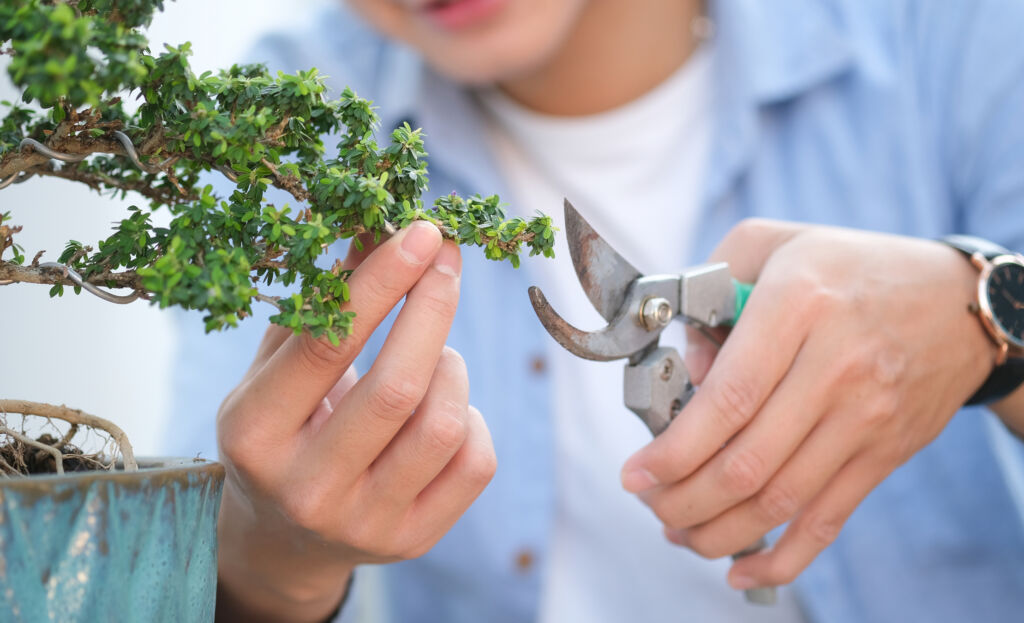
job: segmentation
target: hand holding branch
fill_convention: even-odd
[[[271,326],[246,377],[222,405],[218,420],[218,437],[228,473],[220,520],[220,613],[244,614],[249,619],[312,621],[326,616],[342,598],[348,578],[357,564],[390,562],[422,555],[442,537],[489,482],[497,466],[489,433],[479,412],[467,404],[469,389],[465,365],[458,353],[443,346],[458,302],[460,263],[459,250],[428,223],[414,223],[371,252],[353,252],[345,263],[354,270],[349,281],[353,294],[349,308],[360,318],[351,335],[338,346]],[[363,377],[358,379],[351,364],[371,333],[403,296],[407,298],[379,356]]]

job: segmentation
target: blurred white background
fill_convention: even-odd
[[[126,431],[141,456],[162,453],[161,437],[170,418],[168,377],[175,352],[175,332],[169,316],[141,301],[126,305],[109,304],[85,293],[76,297],[69,289],[63,298],[50,300],[46,286],[17,284],[0,288],[0,397],[63,403],[115,421]],[[228,65],[240,59],[260,34],[272,29],[283,29],[329,0],[290,0],[286,5],[268,0],[179,0],[167,2],[165,12],[156,16],[149,35],[154,53],[165,43],[193,42],[195,73]],[[30,258],[40,249],[48,250],[44,258],[55,261],[69,238],[93,245],[109,235],[111,223],[120,220],[131,202],[143,204],[137,197],[120,202],[61,180],[36,178],[0,191],[0,210],[11,211],[14,223],[25,226],[17,239]],[[4,70],[0,72],[0,99],[14,100],[19,97]]]

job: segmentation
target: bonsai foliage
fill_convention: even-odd
[[[96,248],[71,240],[58,259],[62,266],[40,265],[40,253],[28,262],[9,213],[0,213],[0,283],[25,282],[52,284],[51,295],[60,295],[76,272],[90,285],[125,288],[163,307],[174,305],[204,311],[207,331],[235,325],[259,299],[277,307],[272,322],[336,343],[351,330],[354,315],[343,308],[349,294],[341,263],[322,269],[316,263],[337,238],[379,239],[416,220],[431,220],[449,240],[483,247],[487,258],[517,262],[524,246],[533,254],[552,255],[553,231],[549,217],[506,219],[498,197],[445,195],[427,207],[421,198],[429,183],[422,132],[403,124],[380,145],[374,136],[379,122],[370,103],[347,89],[335,100],[328,99],[323,78],[315,70],[272,76],[263,65],[236,65],[226,70],[195,75],[189,67],[189,43],[152,53],[143,32],[163,0],[0,0],[0,52],[11,56],[7,73],[22,92],[22,103],[8,103],[0,129],[0,188],[38,176],[77,181],[99,191],[144,197]],[[219,196],[205,181],[210,174],[226,176],[234,186],[229,196]],[[259,288],[277,282],[295,286],[291,297],[270,297]],[[296,205],[274,205],[265,195],[274,186],[294,198]],[[169,226],[153,225],[154,210],[170,210]],[[327,155],[324,137],[337,142],[337,155]]]

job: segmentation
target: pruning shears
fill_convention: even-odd
[[[674,274],[643,275],[606,242],[566,199],[565,204],[565,233],[575,271],[587,297],[609,325],[596,331],[583,331],[570,324],[554,311],[541,290],[533,285],[529,290],[530,299],[543,326],[558,343],[578,357],[596,361],[627,360],[624,372],[624,400],[626,407],[637,414],[655,436],[664,431],[696,392],[678,350],[659,345],[660,334],[675,318],[704,331],[717,327],[732,326],[738,319],[754,286],[734,280],[726,263],[699,265]],[[774,604],[776,597],[775,588],[761,588],[744,591],[748,601],[760,604]],[[763,537],[759,542],[735,554],[734,558],[758,552],[767,545]]]

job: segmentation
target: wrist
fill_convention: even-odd
[[[961,402],[966,405],[991,374],[995,366],[999,350],[989,335],[973,310],[976,300],[978,272],[962,253],[951,247],[947,246],[944,252],[948,260],[948,273],[951,277],[949,295],[941,305],[952,311],[957,319],[959,329],[947,333],[947,337],[956,338],[951,340],[951,355],[960,355],[963,361],[962,365],[964,385]]]
[[[968,258],[976,271],[975,292],[970,304],[970,311],[978,320],[995,349],[994,366],[987,379],[971,397],[966,404],[989,404],[1008,396],[1024,382],[1024,257],[983,239],[967,236],[954,235],[943,238],[944,242]]]
[[[247,620],[255,623],[266,621],[303,623],[324,621],[335,612],[344,599],[355,565],[328,555],[323,544],[293,534],[278,521],[266,519],[271,513],[255,513],[251,506],[241,500],[237,490],[229,482],[225,487],[219,518],[217,621]]]

